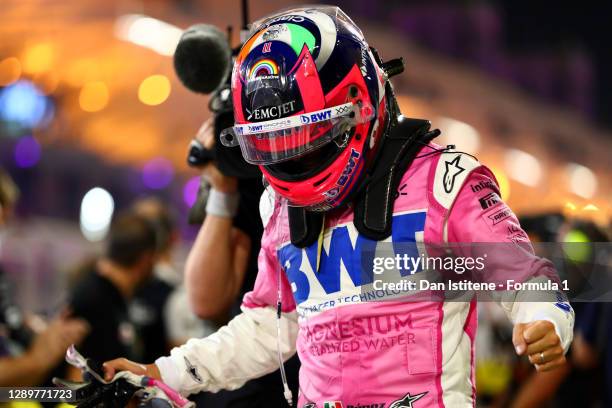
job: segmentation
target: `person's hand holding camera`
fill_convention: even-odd
[[[229,194],[237,192],[237,179],[234,177],[227,176],[220,172],[214,161],[210,161],[202,166],[202,175],[211,185],[211,187],[219,192]],[[211,119],[205,121],[196,136],[196,140],[200,142],[206,149],[213,150],[215,142],[213,120]]]

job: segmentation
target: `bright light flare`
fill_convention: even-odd
[[[505,156],[505,165],[509,175],[513,179],[521,183],[531,187],[537,186],[540,182],[542,178],[542,168],[538,160],[532,155],[526,152],[516,149],[509,149]]]
[[[0,93],[0,119],[11,122],[15,122],[23,127],[32,128],[45,125],[49,123],[53,116],[53,106],[43,94],[32,82],[25,80],[20,80],[3,89]]]
[[[567,165],[566,169],[570,191],[578,196],[589,199],[593,197],[597,189],[597,179],[594,173],[588,168],[576,163],[571,163]]]
[[[455,144],[458,150],[465,151],[474,155],[477,152],[480,146],[480,136],[478,131],[472,126],[464,122],[448,117],[440,117],[435,124],[439,127],[442,132],[441,137],[445,144]]]
[[[138,95],[140,101],[144,104],[151,106],[155,106],[164,102],[169,96],[171,89],[171,85],[169,79],[163,75],[151,75],[143,80],[139,86]]]
[[[53,46],[48,43],[39,43],[28,48],[24,54],[23,63],[23,70],[31,74],[36,74],[46,72],[52,69],[55,58],[55,51]]]
[[[82,234],[90,241],[95,242],[104,239],[109,229],[114,209],[114,201],[110,193],[104,189],[99,187],[95,187],[87,192],[83,198],[80,211],[80,226]]]
[[[115,25],[115,35],[121,39],[150,49],[164,56],[172,56],[183,32],[180,28],[148,16],[136,14],[130,14],[119,17]]]

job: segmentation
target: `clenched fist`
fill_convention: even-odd
[[[516,323],[513,330],[513,343],[518,355],[527,355],[531,363],[535,365],[537,371],[548,371],[563,365],[566,361],[563,347],[552,323],[545,320],[540,320],[528,323]]]

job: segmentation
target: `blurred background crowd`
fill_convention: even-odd
[[[196,201],[202,177],[213,183],[218,176],[212,168],[197,169],[186,165],[187,146],[209,114],[209,96],[191,93],[182,86],[173,71],[172,56],[183,29],[201,21],[225,28],[233,25],[232,45],[239,45],[240,10],[239,0],[3,0],[0,13],[0,277],[0,386],[48,384],[53,375],[75,377],[61,364],[67,344],[78,343],[83,353],[104,360],[124,355],[148,363],[189,338],[207,335],[234,314],[242,294],[253,285],[261,225],[257,214],[258,190],[227,179],[222,182],[241,192],[241,209],[224,230],[204,231],[203,224],[189,225],[187,214]],[[443,132],[438,141],[475,155],[495,172],[505,199],[535,242],[608,242],[611,233],[612,201],[612,55],[609,51],[609,5],[568,5],[519,1],[390,1],[344,0],[336,3],[362,28],[368,41],[386,58],[404,57],[407,71],[393,80],[403,114],[428,119]],[[510,325],[495,306],[481,303],[477,374],[479,407],[612,407],[612,323],[609,304],[576,304],[576,338],[565,369],[536,375],[527,363],[513,356]],[[227,406],[264,390],[281,389],[277,382],[251,384],[238,396],[202,396],[203,406]],[[251,0],[251,19],[300,2]],[[579,262],[609,265],[610,260],[583,259]],[[227,246],[221,252],[211,242]]]

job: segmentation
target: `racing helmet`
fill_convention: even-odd
[[[253,24],[249,39],[245,42],[235,60],[231,83],[235,125],[221,132],[221,141],[227,145],[240,145],[245,161],[258,165],[270,186],[291,205],[315,211],[326,211],[344,204],[359,185],[373,157],[388,119],[385,92],[386,75],[377,62],[361,31],[340,8],[329,6],[314,6],[286,10],[267,17]]]

